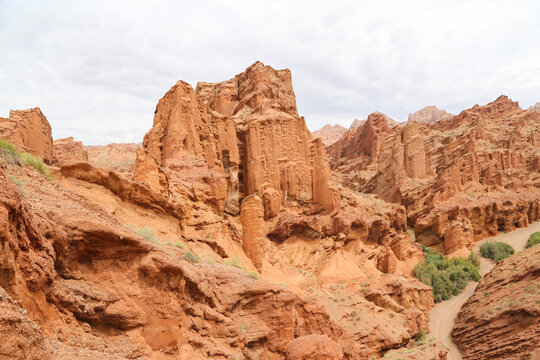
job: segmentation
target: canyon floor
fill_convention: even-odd
[[[478,283],[474,282],[470,282],[462,292],[448,300],[436,304],[430,312],[430,327],[431,331],[428,336],[434,337],[448,347],[449,351],[447,355],[448,360],[462,360],[459,350],[452,340],[451,333],[455,323],[456,317],[462,307],[466,302],[474,293]],[[493,260],[482,257],[478,251],[482,243],[490,241],[498,241],[506,243],[512,246],[516,252],[522,251],[525,247],[527,241],[532,233],[540,231],[540,220],[525,228],[518,229],[514,231],[506,233],[502,233],[496,236],[484,239],[484,240],[475,244],[473,251],[478,255],[480,262],[480,273],[483,276],[490,272],[496,264]]]

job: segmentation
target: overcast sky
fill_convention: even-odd
[[[373,111],[379,110],[398,120],[406,120],[409,113],[430,104],[456,113],[475,104],[484,104],[505,93],[525,108],[540,101],[540,1],[324,1],[256,1],[122,1],[110,0],[60,1],[0,0],[0,116],[7,117],[10,109],[40,107],[52,125],[54,138],[73,136],[87,144],[105,144],[111,142],[139,142],[152,125],[153,114],[156,103],[177,80],[182,79],[195,86],[198,81],[222,81],[230,78],[258,60],[274,68],[291,68],[299,113],[304,116],[310,129],[315,130],[327,123],[339,123],[347,127],[354,118],[364,118]]]

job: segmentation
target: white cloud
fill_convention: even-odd
[[[313,1],[286,2],[230,1],[179,2],[175,1],[0,1],[0,116],[6,116],[10,110],[40,106],[52,124],[54,137],[74,136],[88,144],[131,141],[139,141],[152,124],[153,113],[157,101],[177,80],[182,79],[195,86],[197,81],[219,81],[231,78],[258,59],[276,68],[291,68],[299,110],[312,130],[334,122],[348,126],[352,119],[365,117],[374,110],[382,111],[397,119],[407,119],[407,114],[432,103],[455,113],[476,103],[485,104],[504,92],[525,107],[540,101],[540,49],[537,45],[540,29],[538,1],[340,1],[318,4]]]

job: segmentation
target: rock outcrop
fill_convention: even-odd
[[[88,162],[88,152],[84,148],[82,142],[76,141],[71,137],[66,138],[54,140],[53,143],[54,154],[55,162],[60,165],[64,164],[71,161],[83,161]]]
[[[444,110],[440,110],[435,106],[427,106],[413,113],[409,114],[408,121],[411,122],[415,122],[425,124],[433,124],[441,120],[447,119],[453,117],[454,115]]]
[[[261,272],[263,263],[263,246],[265,234],[263,227],[264,208],[260,198],[256,195],[252,195],[247,197],[242,201],[240,219],[242,226],[242,246],[245,254],[250,259],[257,270]]]
[[[458,116],[444,118],[427,125],[410,120],[405,127],[397,127],[378,133],[378,159],[366,157],[366,152],[357,152],[363,147],[344,141],[347,135],[330,147],[332,168],[341,173],[342,184],[352,189],[377,194],[384,200],[398,203],[407,207],[407,221],[409,226],[414,227],[417,241],[427,245],[438,246],[447,253],[470,246],[473,241],[500,231],[508,231],[528,224],[538,219],[538,201],[540,197],[540,147],[539,116],[537,112],[523,110],[504,95],[492,103],[462,111]],[[355,132],[366,133],[370,126],[367,122]]]
[[[210,194],[202,194],[196,198],[208,197],[204,201],[214,204],[214,209],[219,213],[225,212],[235,215],[239,214],[241,199],[252,194],[261,194],[270,187],[279,192],[282,203],[287,204],[294,202],[306,205],[314,211],[331,210],[339,204],[339,197],[332,187],[324,146],[320,140],[313,139],[302,118],[298,117],[289,70],[275,70],[258,62],[231,80],[215,84],[199,83],[196,92],[186,83],[179,81],[160,101],[156,109],[153,127],[145,137],[143,145],[145,153],[138,158],[135,173],[145,173],[147,184],[157,183],[148,173],[137,169],[146,167],[150,156],[169,180],[169,191],[182,193],[185,198],[194,197],[182,189],[197,184],[215,184]],[[190,185],[179,183],[175,188],[174,173],[187,162],[191,165],[198,162],[200,176],[190,178]]]
[[[228,359],[236,357],[286,359],[289,343],[295,339],[314,334],[325,336],[343,349],[343,359],[358,359],[359,350],[346,330],[334,323],[320,306],[300,298],[289,290],[262,280],[251,279],[244,271],[231,266],[201,262],[190,262],[185,249],[171,248],[167,251],[125,228],[101,208],[82,197],[60,187],[28,168],[13,171],[25,182],[24,197],[5,173],[0,169],[0,192],[1,240],[0,285],[9,296],[2,292],[0,302],[9,303],[0,310],[0,331],[4,332],[2,350],[14,359],[41,358],[63,358],[76,352],[81,359],[129,358],[138,357],[170,359],[180,356],[192,359]],[[18,314],[23,307],[28,319]]]
[[[10,141],[25,151],[29,152],[42,158],[47,163],[51,163],[54,161],[53,154],[53,143],[50,124],[45,116],[38,107],[26,110],[11,110],[9,114],[9,118],[0,118],[0,137]]]
[[[84,146],[88,154],[88,161],[94,166],[104,168],[104,167],[112,169],[116,172],[128,177],[132,177],[134,169],[137,150],[143,147],[141,143],[133,144],[135,143],[117,144],[114,143],[102,146],[98,145]]]
[[[536,245],[520,252],[498,263],[480,282],[473,295],[464,305],[458,315],[456,323],[452,331],[452,336],[464,359],[535,359],[540,357],[540,308],[539,304],[540,274],[540,246]]]
[[[316,138],[320,138],[325,146],[329,146],[338,141],[341,137],[347,130],[346,128],[338,124],[332,125],[327,124],[320,129],[312,132],[312,135]]]

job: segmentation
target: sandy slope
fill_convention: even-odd
[[[450,333],[453,327],[455,318],[463,305],[474,292],[477,285],[475,282],[470,282],[462,292],[456,296],[446,301],[438,303],[430,312],[430,326],[431,332],[429,336],[436,338],[446,345],[450,350],[447,356],[447,360],[457,360],[462,359],[458,349],[453,342],[450,336]],[[478,254],[481,263],[480,272],[483,275],[487,274],[494,266],[495,262],[480,256],[479,252],[479,248],[482,243],[486,241],[501,241],[512,245],[516,251],[520,251],[524,249],[527,240],[532,233],[540,230],[540,222],[536,222],[525,228],[519,229],[510,233],[502,233],[494,237],[484,239],[476,244],[473,250]]]

